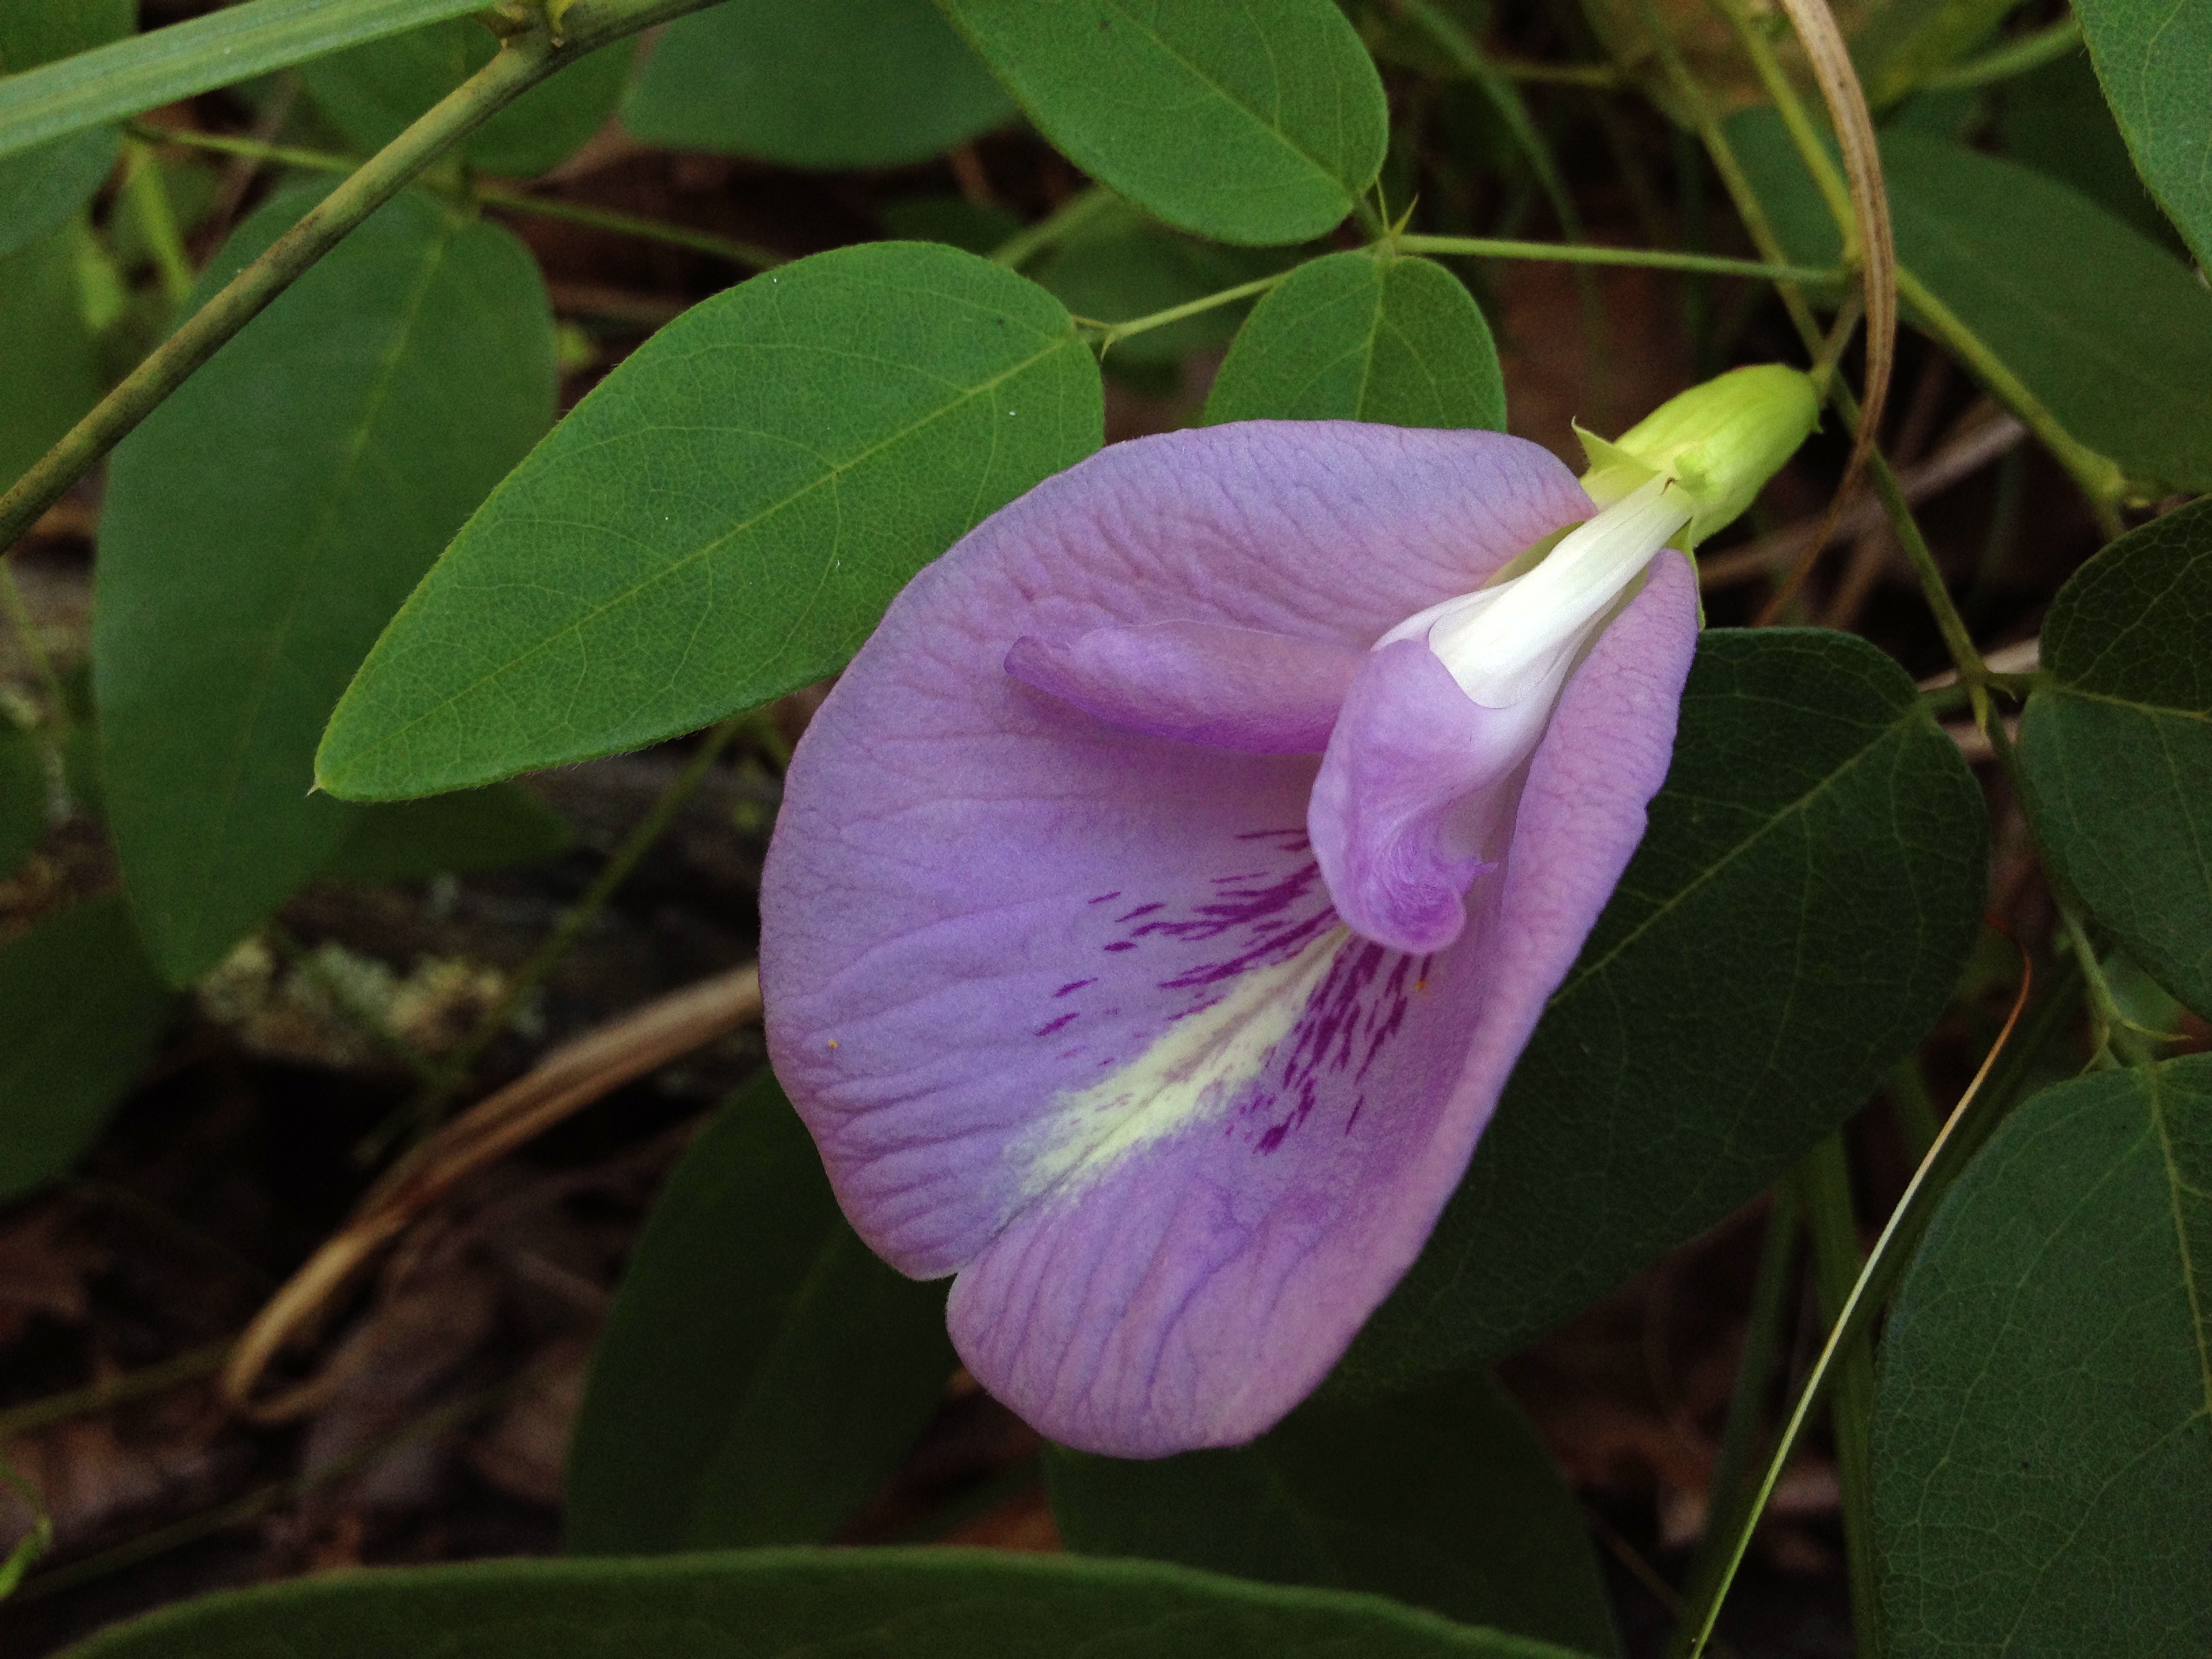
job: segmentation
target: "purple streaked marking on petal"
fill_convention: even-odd
[[[1296,1097],[1269,1091],[1273,1115],[1255,1112],[1233,1135],[1218,1127],[1148,1145],[1064,1206],[1040,1205],[1018,1216],[956,1282],[949,1313],[957,1347],[978,1380],[1058,1442],[1127,1457],[1241,1443],[1264,1431],[1315,1386],[1413,1256],[1460,1176],[1516,1058],[1577,952],[1642,833],[1645,803],[1665,775],[1677,701],[1695,638],[1695,589],[1685,561],[1669,554],[1570,680],[1518,798],[1508,856],[1468,895],[1468,922],[1456,942],[1431,957],[1402,957],[1369,981],[1358,1016],[1323,1033],[1330,984],[1309,1000],[1297,1037],[1279,1049],[1271,1081],[1297,1056],[1316,1089],[1301,1129]]]
[[[1097,982],[1097,978],[1091,977],[1071,981],[1060,987],[1052,994],[1056,998],[1064,997],[1076,991]]]

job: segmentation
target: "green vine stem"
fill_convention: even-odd
[[[1978,722],[1988,726],[1990,672],[1919,530],[1894,472],[1875,445],[1868,451],[1867,467],[1933,614],[1948,650],[1972,702]],[[1779,266],[1785,258],[1778,238],[1715,114],[1705,89],[1663,33],[1657,34],[1662,65],[1677,95],[1683,100],[1753,243],[1765,258]],[[1778,291],[1809,356],[1819,362],[1827,343],[1799,283],[1777,278]],[[1856,437],[1862,422],[1858,404],[1840,374],[1827,378],[1826,394],[1847,430]],[[1789,580],[1802,582],[1802,570]],[[1900,285],[1907,273],[1899,266]]]
[[[1126,322],[1112,323],[1077,319],[1098,331],[1094,343],[1102,355],[1118,341],[1270,290],[1285,280],[1287,271],[1257,279]]]
[[[2126,490],[2123,471],[2117,462],[2092,449],[2074,437],[1996,355],[1905,265],[1898,270],[1900,295],[1929,330],[2051,451],[2085,495],[2107,540],[2118,537],[2124,529],[2117,507]]]
[[[2021,990],[1996,1040],[1917,1168],[1851,1285],[1811,1370],[1802,1387],[1749,1504],[1717,1553],[1719,1567],[1710,1587],[1692,1601],[1683,1659],[1700,1659],[1711,1644],[1718,1613],[1747,1552],[1758,1518],[1765,1510],[1814,1411],[1834,1380],[1839,1358],[1865,1334],[1902,1275],[1936,1207],[2016,1099],[2050,1043],[2069,1027],[2081,981],[2078,970],[2069,973],[2044,997],[2033,997],[2033,975],[2024,953]]]
[[[2089,933],[2077,896],[2057,873],[2032,814],[2025,817],[2032,842],[2059,916],[2064,947],[2083,982],[2091,1030],[2094,1066],[2104,1068],[2146,1064],[2154,1056],[2141,1042],[2140,1029],[2126,1016],[2110,985]],[[2023,767],[2014,738],[2000,719],[1984,722],[1984,729],[2015,800],[2024,803],[2028,798]]]
[[[1492,57],[1486,59],[1498,74],[1514,81],[1534,84],[1563,85],[1597,90],[1613,90],[1622,85],[1622,76],[1612,64],[1604,63],[1573,64],[1552,64]]]
[[[1743,1522],[1750,1498],[1767,1385],[1795,1299],[1796,1248],[1800,1218],[1800,1184],[1787,1178],[1777,1184],[1771,1199],[1739,1362],[1725,1419],[1718,1455],[1708,1485],[1707,1521],[1685,1578],[1686,1606],[1698,1606],[1713,1590],[1723,1568],[1722,1546]],[[1686,1620],[1679,1618],[1665,1659],[1685,1659],[1692,1632]]]
[[[1875,1548],[1870,1438],[1874,1398],[1874,1374],[1870,1331],[1863,1325],[1841,1348],[1830,1405],[1841,1492],[1848,1583],[1858,1659],[1880,1659],[1884,1650]],[[1839,1132],[1819,1143],[1802,1161],[1797,1177],[1805,1196],[1816,1285],[1824,1316],[1832,1322],[1840,1318],[1852,1286],[1863,1269],[1846,1146]]]
[[[1748,260],[1669,250],[1627,249],[1583,243],[1569,244],[1522,240],[1403,234],[1391,240],[1391,246],[1404,253],[1505,258],[1591,265],[1639,267],[1778,282],[1831,283],[1838,281],[1842,273],[1838,269],[1802,266],[1781,261]]]
[[[703,6],[708,0],[580,0],[564,14],[562,37],[543,21],[510,38],[495,58],[362,166],[204,305],[67,434],[0,498],[0,550],[12,547],[46,508],[240,329],[341,240],[452,146],[521,94],[598,46]]]
[[[526,192],[497,186],[475,185],[471,193],[482,206],[503,211],[580,225],[709,255],[750,271],[763,270],[789,263],[789,257],[753,243],[591,205],[532,196]]]
[[[1838,273],[1831,270],[1656,250],[1625,249],[1601,246],[1414,234],[1385,235],[1375,245],[1379,251],[1413,254],[1510,258],[1591,266],[1630,266],[1780,281],[1832,281]],[[1266,292],[1280,284],[1291,273],[1286,271],[1259,278],[1133,319],[1115,323],[1078,319],[1096,331],[1101,350],[1119,341]]]
[[[2070,13],[2058,21],[1969,60],[1930,73],[1920,81],[1922,90],[1949,90],[1972,88],[2020,76],[2065,56],[2078,47],[2082,38],[2079,18]]]
[[[181,307],[189,299],[195,279],[169,196],[153,148],[135,137],[126,143],[124,191],[131,210],[135,215],[156,269],[163,294],[172,308]]]
[[[1476,84],[1525,154],[1567,240],[1579,243],[1585,237],[1581,217],[1552,155],[1511,78],[1493,65],[1465,32],[1427,0],[1395,0],[1395,9]]]
[[[785,256],[754,244],[656,220],[472,181],[467,187],[469,195],[478,205],[527,216],[570,222],[712,255],[748,270],[764,270],[788,262]],[[271,144],[247,137],[131,125],[133,136],[149,143],[167,143],[309,171],[349,173],[361,165],[361,158],[341,154]]]
[[[2121,532],[2116,506],[2125,490],[2118,464],[2089,448],[2071,434],[1997,356],[1908,269],[1899,263],[1895,270],[1899,297],[1912,307],[1919,321],[2047,447],[2081,487],[2108,539]],[[1714,0],[1730,22],[1784,119],[1797,153],[1812,176],[1845,240],[1845,263],[1850,264],[1858,235],[1850,189],[1810,117],[1742,0]]]
[[[1103,186],[1094,185],[1075,194],[1044,218],[1016,233],[988,255],[993,262],[1017,270],[1043,251],[1059,245],[1115,201],[1115,192]]]

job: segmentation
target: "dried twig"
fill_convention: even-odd
[[[270,1362],[292,1336],[310,1323],[354,1276],[463,1180],[613,1090],[757,1017],[761,1007],[757,971],[749,966],[689,987],[550,1053],[530,1072],[447,1124],[387,1173],[362,1200],[351,1218],[278,1290],[241,1336],[222,1374],[222,1392],[233,1406],[255,1420],[281,1420],[297,1414],[297,1402],[316,1393],[313,1383],[264,1403],[252,1402],[253,1389]]]
[[[1711,592],[1755,578],[1776,574],[1806,556],[1808,547],[1826,527],[1831,539],[1861,537],[1886,521],[1885,510],[1879,498],[1870,492],[1859,494],[1830,526],[1823,520],[1802,522],[1699,562],[1699,586]],[[1907,501],[1917,503],[1939,494],[2017,446],[2027,434],[2025,427],[2011,416],[2000,414],[1962,435],[1922,465],[1905,470],[1899,481]]]

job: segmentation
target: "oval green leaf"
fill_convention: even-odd
[[[297,71],[321,112],[365,154],[380,149],[427,110],[489,62],[500,48],[499,39],[475,18],[455,18],[306,63]],[[635,42],[626,40],[586,53],[491,117],[465,140],[467,157],[473,167],[495,173],[523,177],[544,173],[565,160],[596,133],[612,114],[629,69]]]
[[[1056,295],[1073,315],[1108,323],[1127,321],[1182,305],[1267,274],[1280,256],[1204,244],[1164,228],[1118,203],[1091,216],[1054,251],[1027,268],[1031,278]],[[1224,345],[1235,331],[1244,307],[1225,304],[1115,342],[1106,355],[1105,366],[1172,364],[1194,351]]]
[[[0,1201],[12,1199],[65,1173],[97,1137],[112,1109],[144,1066],[167,1023],[173,995],[145,958],[122,900],[103,896],[45,921],[0,949]]]
[[[12,0],[0,13],[0,74],[14,74],[87,51],[131,33],[136,27],[137,0]]]
[[[1252,1445],[1141,1462],[1051,1449],[1046,1466],[1054,1516],[1067,1547],[1083,1553],[1164,1559],[1261,1582],[1370,1591],[1457,1619],[1607,1656],[1620,1650],[1609,1604],[1578,1504],[1519,1407],[1486,1371],[1477,1370],[1430,1389],[1376,1402],[1310,1401]]]
[[[911,575],[991,512],[1103,441],[1103,397],[1095,362],[1059,302],[1013,272],[941,245],[881,242],[824,253],[763,275],[697,306],[657,334],[580,404],[484,504],[392,623],[333,715],[317,765],[321,785],[344,798],[386,799],[436,793],[648,744],[808,684],[842,666]]]
[[[2077,52],[1999,85],[1997,128],[2008,158],[2058,179],[2156,242],[2179,249],[2179,240],[2136,169],[2126,143],[2106,103],[2087,52]]]
[[[92,127],[28,150],[0,155],[0,256],[10,254],[60,228],[93,196],[115,165],[121,137],[113,128]],[[11,75],[100,46],[134,32],[136,0],[11,0],[0,9],[0,76]]]
[[[1885,1334],[1873,1431],[1875,1515],[1887,1644],[1899,1659],[1968,1654],[2098,1655],[2102,1659],[2162,1659],[2212,1650],[2212,1057],[2197,1056],[2150,1067],[2087,1076],[2039,1093],[2007,1120],[1943,1201],[1901,1287]]]
[[[568,1467],[568,1546],[580,1554],[617,1555],[828,1540],[892,1474],[933,1413],[957,1364],[945,1327],[945,1285],[911,1282],[874,1257],[842,1218],[809,1135],[774,1079],[765,1073],[726,1106],[672,1173],[641,1236],[592,1368]]]
[[[550,421],[554,381],[551,318],[535,261],[507,232],[410,192],[394,199],[276,301],[116,449],[100,535],[94,641],[107,811],[134,907],[155,961],[179,984],[204,971],[326,861],[353,825],[351,808],[310,791],[313,749],[331,707],[382,627],[455,529]],[[240,229],[200,286],[209,292],[298,217],[313,190],[283,192]]]
[[[1332,229],[1378,173],[1387,142],[1387,109],[1380,79],[1358,35],[1332,0],[939,0],[943,9],[1006,84],[1043,134],[1088,173],[1168,222],[1221,240],[1260,245],[1306,240]]]
[[[9,255],[66,223],[98,190],[113,167],[120,149],[120,137],[112,128],[94,128],[18,155],[0,157],[0,256]]]
[[[1205,417],[1210,423],[1256,418],[1355,420],[1409,427],[1504,429],[1505,391],[1494,342],[1479,307],[1455,275],[1428,259],[1347,252],[1324,256],[1301,266],[1262,300],[1234,340],[1208,398]]]
[[[1920,133],[1898,131],[1884,137],[1882,153],[1899,259],[2075,438],[2148,486],[2212,489],[2212,295],[2166,250],[2063,185],[2033,169]],[[1729,132],[1792,258],[1813,264],[1833,264],[1838,248],[1834,228],[1772,111],[1753,110],[1729,118]]]
[[[1690,675],[1672,768],[1642,845],[1520,1060],[1466,1176],[1413,1268],[1353,1346],[1333,1388],[1382,1390],[1510,1352],[1751,1198],[1853,1111],[1939,1016],[1974,938],[1984,894],[1988,834],[1981,794],[1955,746],[1917,702],[1908,676],[1869,644],[1837,632],[1779,630],[1707,632]]]
[[[2212,173],[2204,161],[2212,147],[2212,9],[2173,0],[2082,0],[2075,7],[2105,93],[2139,171],[2203,267],[2212,268]]]
[[[1564,1650],[1452,1623],[1373,1596],[1253,1585],[1173,1566],[947,1549],[824,1550],[793,1547],[660,1561],[507,1561],[327,1576],[203,1598],[109,1631],[69,1651],[74,1659],[264,1659],[276,1652],[327,1659],[388,1659],[398,1653],[467,1654],[471,1659],[605,1659],[616,1655],[669,1659],[798,1659],[800,1655],[896,1655],[898,1659],[1572,1659]]]
[[[671,147],[750,156],[807,167],[880,167],[924,161],[1010,121],[1018,112],[1011,98],[927,0],[727,0],[672,24],[642,66],[623,103],[623,125],[642,140]]]
[[[2189,1007],[2212,1018],[2212,501],[2198,501],[2127,534],[2084,565],[2059,592],[2045,626],[2042,659],[2052,683],[2034,691],[2023,714],[2019,742],[2027,805],[2051,865],[2142,965]]]
[[[574,840],[567,822],[529,788],[514,782],[414,800],[377,804],[361,809],[345,838],[319,872],[325,878],[358,883],[392,883],[501,867],[550,858],[566,850]]]
[[[102,387],[98,348],[80,296],[77,253],[89,233],[81,218],[10,254],[0,255],[0,489],[15,481],[98,401]]]

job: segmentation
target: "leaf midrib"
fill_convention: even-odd
[[[1081,341],[1071,330],[1039,351],[933,410],[924,417],[896,430],[842,463],[824,463],[821,475],[657,570],[652,575],[605,599],[589,611],[397,726],[351,757],[345,770],[356,773],[419,727],[619,608],[635,602],[639,597],[825,486],[837,483],[848,474],[893,446],[901,443],[1073,345],[1081,349]],[[327,788],[343,779],[319,774],[319,779]]]
[[[2142,714],[2172,716],[2203,725],[2212,726],[2212,712],[2186,708],[2086,690],[2079,686],[2061,682],[2049,688],[2053,694],[2118,708]]]
[[[180,902],[176,913],[195,936],[208,909],[221,860],[215,854],[228,839],[227,830],[237,805],[240,784],[270,693],[319,562],[337,526],[341,506],[351,489],[368,449],[369,437],[392,390],[425,302],[456,240],[459,228],[442,215],[420,253],[416,283],[398,314],[362,404],[360,417],[349,436],[343,460],[329,478],[318,520],[301,541],[292,589],[276,627],[270,634],[251,689],[240,708],[240,738],[210,818],[215,830],[205,839],[189,907]]]
[[[1226,86],[1206,73],[1203,68],[1140,22],[1115,0],[1103,0],[1106,7],[1123,18],[1132,30],[1152,43],[1162,54],[1182,67],[1217,95],[1223,103],[1245,115],[1257,130],[1274,139],[1282,149],[1312,169],[1330,188],[1348,198],[1352,188],[1319,158],[1296,142],[1284,127],[1270,124],[1256,109],[1242,102]],[[1260,44],[1266,48],[1265,36],[1261,33]]]
[[[1909,705],[1881,732],[1810,789],[1772,811],[1754,832],[1742,838],[1689,883],[1673,892],[1595,962],[1575,970],[1549,1000],[1547,1010],[1566,1002],[1585,983],[1605,971],[1630,946],[1739,859],[1832,788],[1892,738],[1900,737],[1920,712]]]

